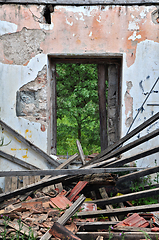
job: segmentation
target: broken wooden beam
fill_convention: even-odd
[[[118,178],[118,183],[120,183],[124,181],[128,181],[126,180],[130,181],[137,178],[149,175],[155,173],[159,172],[159,166],[155,166],[157,167],[153,167],[149,168],[136,172],[124,175]]]
[[[103,199],[109,199],[108,195],[104,187],[100,188],[99,189],[100,194]],[[113,221],[119,221],[117,216],[110,216],[110,220]],[[105,206],[107,210],[112,209],[113,209],[113,206],[111,205],[105,205]]]
[[[54,177],[44,180],[42,180],[38,182],[31,184],[25,187],[23,187],[19,189],[17,189],[11,192],[8,192],[0,194],[0,202],[5,201],[3,200],[9,199],[16,196],[20,194],[24,194],[30,191],[34,191],[40,188],[41,188],[54,184],[61,182],[65,181],[64,180],[67,176],[68,175],[63,175],[62,177],[61,175],[59,176]]]
[[[85,199],[84,195],[81,195],[73,204],[73,205],[68,208],[63,215],[59,218],[57,222],[62,225],[63,225],[69,220],[71,216],[73,216],[80,207],[85,200],[86,198]],[[50,229],[39,239],[42,240],[47,240],[51,238],[52,234],[50,231]],[[52,227],[53,229],[53,226]]]
[[[21,159],[15,157],[0,150],[0,156],[10,161],[19,165],[23,167],[31,170],[39,169],[41,169],[33,165],[22,160],[19,160]]]
[[[76,159],[78,156],[78,154],[76,153],[70,157],[64,162],[57,167],[56,169],[64,169],[65,168],[71,163],[75,160],[76,160]]]
[[[108,161],[110,162],[106,164],[106,161],[101,163],[100,166],[106,167],[110,168],[108,167],[116,167],[123,166],[123,165],[137,160],[148,156],[159,152],[159,147],[156,147],[145,151],[143,151],[137,154],[131,156],[127,158],[119,159],[115,159],[117,160],[112,159],[112,161]]]
[[[89,218],[90,217],[97,217],[102,215],[105,216],[110,216],[121,215],[129,213],[145,212],[149,212],[158,211],[159,209],[159,204],[153,204],[149,205],[145,205],[129,207],[120,208],[105,210],[89,211],[78,212],[77,215],[79,217]]]
[[[98,221],[96,222],[76,222],[76,226],[79,227],[81,228],[79,229],[85,229],[85,231],[90,231],[96,229],[96,230],[100,229],[104,230],[102,229],[107,229],[110,227],[108,226],[113,226],[117,224],[118,223],[120,222],[118,221],[107,221],[101,222],[103,221]]]
[[[107,155],[102,157],[95,161],[94,160],[94,164],[95,162],[99,162],[99,161],[101,162],[108,159],[112,158],[113,157],[119,156],[121,154],[126,152],[131,149],[135,148],[135,147],[140,145],[141,144],[142,144],[147,141],[152,139],[159,135],[159,129],[157,129],[152,132],[132,142],[120,148],[119,148],[113,152],[112,152]],[[108,161],[109,164],[109,159]]]
[[[151,189],[143,191],[127,194],[120,196],[113,197],[108,199],[101,199],[90,201],[91,203],[95,203],[99,206],[105,205],[108,204],[112,204],[128,201],[137,199],[142,198],[144,198],[157,195],[159,194],[159,188],[154,188],[156,189]]]
[[[153,123],[159,119],[159,112],[157,113],[153,116],[147,120],[143,123],[133,130],[128,134],[119,140],[114,144],[110,146],[95,157],[93,160],[89,161],[89,163],[85,164],[85,166],[90,165],[96,162],[96,160],[98,160],[112,152],[112,151],[116,149],[128,140],[130,139],[138,133]]]
[[[19,140],[25,144],[37,153],[39,154],[51,164],[56,167],[59,166],[59,162],[55,159],[54,159],[41,149],[35,145],[25,138],[20,134],[5,123],[1,120],[0,119],[0,124],[4,129],[15,137]]]
[[[15,171],[17,170],[11,171],[0,171],[0,177],[11,176],[31,176],[42,175],[40,176],[49,175],[55,176],[62,175],[81,175],[94,174],[106,173],[130,171],[134,171],[138,170],[145,169],[145,167],[122,167],[118,168],[100,168],[82,169],[56,169],[38,170],[21,170]]]
[[[86,162],[85,161],[85,158],[81,144],[78,139],[76,142],[76,143],[80,156],[83,166]]]
[[[97,237],[102,235],[104,240],[109,239],[109,232],[78,232],[75,234],[83,240],[89,240],[87,239],[96,240]],[[143,239],[145,240],[145,234],[141,232],[125,232],[124,235],[124,239],[127,240],[139,240]],[[156,236],[158,240],[159,236],[159,233],[157,232],[149,232],[148,234],[151,240],[156,240]],[[121,232],[113,232],[113,236],[112,240],[119,240],[123,239],[121,237]]]
[[[68,230],[63,226],[60,223],[56,222],[55,222],[49,231],[50,234],[56,238],[64,240],[69,240],[67,239],[76,240],[82,240],[79,237],[75,236],[72,232]],[[44,239],[46,240],[46,238]]]

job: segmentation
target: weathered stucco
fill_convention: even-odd
[[[159,75],[159,24],[157,18],[158,9],[154,6],[84,6],[80,7],[70,6],[55,6],[54,10],[51,14],[51,24],[46,24],[43,16],[44,6],[34,5],[4,4],[0,6],[0,74],[1,72],[0,107],[1,119],[28,139],[46,151],[48,144],[48,132],[50,105],[50,92],[46,75],[46,66],[49,66],[47,55],[49,54],[71,55],[69,54],[80,55],[91,54],[95,56],[102,54],[109,56],[123,55],[122,67],[121,92],[121,136],[125,135],[128,128],[150,89]],[[28,149],[7,133],[2,133],[6,135],[5,142],[12,140],[10,144],[2,149],[12,154],[29,162],[37,161],[38,165],[43,168],[48,168],[49,166],[44,160]],[[158,83],[132,128],[140,124],[158,111],[158,106],[148,106],[147,103],[159,103],[159,83]],[[139,147],[138,151],[158,145],[159,141],[155,139],[154,141],[150,141]],[[159,127],[158,121],[139,135],[134,137],[135,139]],[[21,98],[20,107],[21,114],[17,117],[16,112],[17,92]],[[6,160],[0,158],[0,169],[9,168],[10,164],[6,166]],[[149,157],[141,163],[143,166],[153,165]],[[11,164],[13,169],[17,169],[16,164]],[[131,155],[134,151],[130,151],[127,155]],[[158,157],[155,154],[154,159]]]

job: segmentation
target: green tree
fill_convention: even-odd
[[[76,139],[78,138],[81,143],[85,153],[86,154],[96,151],[100,151],[99,122],[98,89],[98,79],[97,64],[56,64],[57,78],[57,154],[66,154],[67,150],[72,155],[76,150]]]

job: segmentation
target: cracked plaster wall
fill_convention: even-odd
[[[0,68],[1,76],[0,109],[1,119],[20,132],[24,137],[27,129],[33,133],[25,136],[47,152],[47,144],[48,108],[49,94],[46,77],[47,54],[83,54],[88,53],[97,54],[102,53],[123,55],[122,77],[121,122],[121,135],[124,136],[128,128],[138,109],[141,105],[145,98],[145,94],[149,91],[159,74],[159,25],[156,19],[158,9],[154,6],[90,6],[85,7],[65,6],[56,6],[51,14],[51,24],[46,24],[43,15],[44,6],[36,5],[1,4],[0,9],[0,24],[1,28],[0,33]],[[24,116],[16,117],[16,95],[18,91],[27,95],[27,92],[31,91],[35,92],[36,104],[25,103],[25,107]],[[144,109],[134,124],[132,129],[140,124],[158,111],[157,107],[145,105]],[[159,103],[158,84],[150,97],[148,103]],[[146,143],[145,145],[138,148],[139,151],[148,146],[154,147],[154,142],[158,144],[157,140]],[[7,149],[7,151],[12,152],[11,148],[16,149],[17,144],[15,139]],[[140,136],[159,127],[157,122],[150,129],[142,132]],[[14,155],[18,157],[24,156],[18,151],[14,151]],[[149,158],[141,164],[151,165]],[[37,83],[40,77],[42,84]],[[135,135],[134,139],[138,138]]]

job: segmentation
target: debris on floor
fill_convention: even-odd
[[[106,239],[149,239],[159,239],[159,205],[158,201],[159,189],[158,183],[152,188],[148,184],[146,190],[138,186],[138,191],[134,192],[124,184],[130,182],[134,179],[141,181],[143,177],[159,171],[159,167],[147,168],[143,169],[127,167],[125,165],[144,156],[149,156],[159,151],[158,147],[147,149],[141,153],[126,158],[118,157],[123,153],[159,135],[159,129],[156,130],[124,146],[121,145],[159,118],[159,113],[158,113],[138,127],[114,144],[110,146],[99,154],[92,154],[87,158],[81,160],[81,165],[80,169],[92,169],[95,171],[90,174],[79,174],[47,176],[40,177],[40,169],[35,168],[38,176],[31,176],[29,172],[35,166],[31,165],[26,165],[27,170],[25,176],[19,175],[13,171],[7,172],[3,171],[3,177],[6,173],[5,180],[5,192],[0,194],[0,239],[16,239],[17,233],[26,236],[22,239],[39,239],[43,240],[52,239],[83,239],[99,240]],[[78,153],[71,157],[61,164],[56,160],[52,161],[45,152],[44,156],[54,165],[56,170],[64,169],[77,158]],[[156,202],[147,203],[146,198],[155,196]],[[145,199],[145,204],[135,204],[133,202]],[[0,154],[10,159],[10,154],[6,155],[0,150]],[[17,161],[17,164],[22,164],[22,159],[20,161],[13,157],[12,160]],[[125,172],[118,173],[123,165]],[[109,172],[102,172],[102,167],[109,170]],[[83,155],[80,143],[78,142],[81,154]],[[101,171],[96,173],[96,169]],[[20,136],[16,135],[17,139]]]

